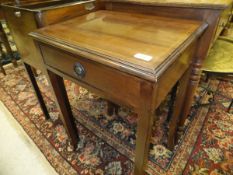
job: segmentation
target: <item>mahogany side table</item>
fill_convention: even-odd
[[[69,79],[77,83],[95,93],[117,104],[122,104],[131,107],[138,113],[139,117],[137,129],[137,134],[135,156],[135,164],[134,175],[142,175],[146,167],[147,159],[152,127],[154,123],[155,110],[165,98],[174,85],[179,81],[186,87],[190,73],[191,64],[193,60],[193,55],[198,44],[199,39],[208,25],[202,22],[196,21],[145,15],[132,13],[115,12],[104,10],[100,10],[65,22],[49,26],[35,31],[30,34],[35,40],[42,55],[50,81],[56,95],[57,102],[64,116],[64,121],[68,127],[74,125],[74,121],[70,120],[72,113],[63,82],[63,78]],[[178,104],[184,100],[178,95]]]

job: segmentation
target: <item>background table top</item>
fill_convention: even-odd
[[[214,8],[218,8],[223,9],[228,7],[229,6],[233,3],[233,0],[103,0],[101,1],[108,2],[120,2],[129,3],[127,2],[138,4],[150,5],[154,5],[159,6],[157,5],[168,6],[174,6],[191,7]]]

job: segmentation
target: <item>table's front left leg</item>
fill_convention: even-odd
[[[48,74],[49,80],[53,90],[56,101],[57,107],[59,108],[61,116],[61,119],[63,123],[68,135],[71,139],[71,143],[73,146],[75,151],[76,147],[77,149],[78,139],[79,141],[78,133],[74,120],[74,119],[69,101],[65,87],[64,83],[63,78],[56,74],[48,70]]]
[[[151,136],[152,128],[154,121],[154,113],[151,111],[141,111],[139,114],[139,118],[138,122],[137,131],[136,148],[135,153],[135,160],[134,175],[144,175],[144,173],[148,159],[149,152],[149,148]]]
[[[141,101],[140,106],[138,110],[138,114],[139,120],[138,118],[136,146],[135,155],[135,160],[134,175],[144,175],[145,170],[148,159],[150,141],[151,139],[152,128],[154,123],[155,115],[155,113],[152,106],[153,92],[153,87],[143,84],[141,87],[141,97],[140,101]]]

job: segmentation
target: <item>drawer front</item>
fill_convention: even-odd
[[[140,85],[142,80],[138,78],[125,73],[123,73],[117,70],[86,59],[79,56],[73,55],[64,51],[48,46],[41,44],[40,45],[45,64],[53,68],[62,73],[62,75],[67,75],[87,85],[103,91],[108,94],[111,98],[116,99],[124,99],[124,103],[133,107],[138,107],[138,101],[134,99],[138,99],[140,94]]]

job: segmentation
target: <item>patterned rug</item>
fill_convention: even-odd
[[[59,174],[70,174],[123,175],[132,174],[135,143],[135,139],[137,116],[134,112],[124,107],[120,109],[119,115],[108,116],[106,113],[106,101],[68,81],[65,82],[72,108],[76,121],[77,130],[79,131],[81,140],[78,145],[77,151],[73,153],[66,134],[61,122],[52,96],[44,76],[40,75],[38,81],[51,116],[51,120],[45,120],[22,65],[17,68],[6,66],[7,76],[0,75],[0,99],[6,106],[39,148],[51,164]],[[196,99],[197,102],[194,106],[189,119],[186,123],[185,131],[173,151],[166,150],[167,134],[167,129],[166,116],[167,112],[166,103],[161,108],[159,118],[153,132],[147,172],[149,174],[169,174],[173,175],[180,174],[210,174],[210,172],[224,174],[232,174],[232,148],[233,130],[232,126],[233,121],[232,114],[228,114],[224,112],[229,104],[233,93],[233,87],[231,83],[221,82],[214,80],[207,84],[202,83],[199,89]],[[214,98],[214,102],[209,108],[209,105],[199,105],[208,103],[210,98]],[[214,95],[207,95],[205,89],[210,89],[214,91]]]

